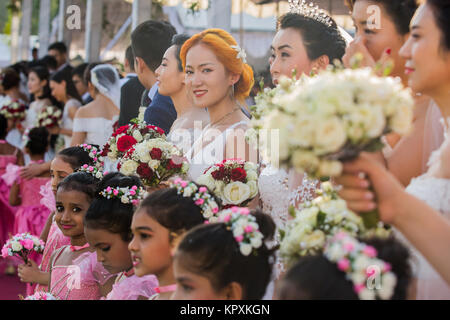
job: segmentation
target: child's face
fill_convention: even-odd
[[[209,278],[196,274],[186,269],[180,261],[183,260],[183,255],[178,255],[174,260],[174,274],[177,284],[177,288],[172,297],[173,300],[224,300],[228,299],[226,290],[222,290],[221,292],[217,292],[213,287],[209,279]]]
[[[97,255],[97,260],[102,263],[104,268],[109,272],[113,274],[129,270],[133,267],[130,252],[128,249],[128,242],[124,242],[120,234],[110,232],[104,229],[94,229],[86,227],[84,229],[85,236],[91,247],[96,249]]]
[[[90,205],[90,200],[85,193],[73,190],[67,191],[63,189],[59,188],[56,195],[56,207],[55,220],[59,228],[65,236],[73,238],[74,237],[84,236],[84,230],[83,219]]]
[[[58,157],[55,157],[51,163],[50,171],[52,190],[56,197],[57,188],[57,185],[66,177],[74,172],[72,168],[69,163],[65,162],[62,158],[57,156]]]
[[[145,275],[152,274],[156,276],[163,274],[172,266],[171,246],[169,240],[169,230],[165,228],[152,218],[143,210],[141,209],[134,214],[131,227],[133,235],[133,238],[128,247],[131,253],[135,274],[140,277]]]

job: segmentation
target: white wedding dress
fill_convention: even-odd
[[[120,116],[114,116],[111,120],[104,118],[100,117],[90,118],[75,118],[73,126],[73,132],[86,132],[86,137],[84,143],[89,144],[94,144],[100,146],[101,149],[106,143],[113,133],[113,126]]]
[[[427,173],[412,180],[410,184],[406,189],[407,192],[422,200],[434,209],[440,211],[446,218],[450,219],[450,178],[443,178],[443,171],[450,172],[450,117],[447,121],[447,125],[444,142],[439,149],[433,152],[429,160],[429,169]],[[416,276],[418,280],[417,291],[417,299],[423,300],[436,299],[450,299],[450,287],[446,283],[420,253],[411,246],[413,255],[416,258],[417,264]],[[444,252],[441,254],[450,254]]]

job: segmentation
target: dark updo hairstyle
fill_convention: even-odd
[[[66,162],[71,166],[74,171],[79,168],[85,164],[92,165],[94,165],[93,159],[89,156],[89,153],[85,151],[82,147],[76,146],[75,147],[71,147],[61,150],[57,155],[57,156],[62,158],[64,162]],[[91,145],[97,148],[98,148],[97,144],[96,145]]]
[[[265,243],[259,248],[254,250],[249,256],[242,255],[239,246],[232,233],[224,223],[214,223],[198,226],[187,233],[179,245],[176,252],[175,257],[184,268],[196,274],[207,277],[210,281],[212,286],[216,291],[220,291],[232,282],[237,282],[243,287],[243,300],[259,300],[263,298],[271,277],[273,267],[274,253],[274,249],[268,249]],[[256,219],[260,231],[264,237],[263,241],[272,239],[275,231],[275,225],[271,217],[258,210],[250,212]]]
[[[446,51],[450,51],[450,1],[446,0],[427,0],[427,5],[429,5],[433,12],[434,17],[437,25],[441,32],[442,36],[441,35],[442,48]]]
[[[390,19],[394,24],[399,34],[404,35],[409,34],[409,29],[410,23],[418,7],[417,0],[367,0],[377,4],[381,4],[391,19]],[[346,0],[347,6],[353,11],[354,4],[359,0]]]
[[[139,178],[135,176],[126,176],[118,172],[106,174],[100,182],[96,191],[94,200],[91,204],[84,218],[84,225],[89,228],[106,230],[112,233],[120,234],[121,237],[124,242],[130,242],[132,238],[131,225],[133,215],[135,208],[132,203],[126,204],[122,203],[119,198],[114,198],[108,199],[99,194],[108,187],[114,188],[117,187],[128,187],[130,188],[134,186],[141,187],[143,186]]]
[[[16,87],[19,87],[20,83],[20,75],[12,68],[7,68],[2,71],[0,76],[1,82],[1,84],[4,90],[9,90]]]
[[[7,120],[4,116],[0,114],[0,139],[4,141],[8,133],[8,124]]]
[[[358,296],[355,292],[353,283],[346,279],[345,273],[339,270],[336,264],[330,261],[323,255],[304,256],[287,272],[281,283],[278,294],[278,298],[282,300],[359,300]],[[407,298],[409,285],[412,278],[412,270],[409,262],[410,256],[409,250],[397,240],[393,236],[386,239],[378,238],[372,238],[368,240],[360,240],[369,245],[373,246],[378,252],[377,257],[382,260],[391,264],[393,272],[397,278],[397,283],[391,300],[406,300]]]
[[[330,64],[333,64],[335,59],[341,60],[345,53],[346,47],[346,43],[339,30],[335,21],[330,16],[332,24],[330,27],[309,17],[300,14],[292,13],[288,13],[279,18],[278,29],[285,29],[292,28],[300,32],[309,59],[313,61],[324,55],[329,57]]]
[[[56,82],[60,84],[64,80],[66,84],[66,94],[71,97],[81,102],[82,101],[74,84],[72,80],[72,76],[71,69],[67,68],[65,68],[52,74],[50,80]]]
[[[184,43],[191,37],[185,34],[175,34],[172,39],[171,46],[176,46],[175,56],[177,61],[178,67],[179,72],[183,72],[183,67],[182,62],[180,56],[181,49],[184,44]]]
[[[36,74],[38,78],[42,81],[47,80],[47,84],[44,86],[43,91],[43,95],[40,97],[36,97],[39,99],[49,99],[53,105],[59,107],[59,103],[56,100],[51,94],[51,92],[49,84],[50,78],[50,74],[47,68],[43,66],[37,66],[30,68],[28,75],[32,72]]]
[[[29,138],[27,143],[25,146],[29,151],[32,155],[41,155],[45,154],[46,151],[49,144],[49,134],[48,130],[44,127],[37,127],[31,129],[28,134],[28,138]]]
[[[56,70],[57,68],[57,63],[56,59],[53,56],[47,55],[45,56],[39,60],[39,63],[45,66],[49,71],[52,70]]]
[[[99,180],[92,175],[88,173],[84,172],[75,172],[68,176],[62,181],[58,184],[57,189],[58,191],[62,190],[67,192],[68,191],[77,191],[85,194],[88,198],[90,200],[94,199],[98,184]]]
[[[140,206],[139,210],[144,210],[147,214],[170,232],[179,235],[186,231],[191,229],[196,226],[204,223],[204,218],[199,206],[195,204],[191,197],[185,197],[181,194],[178,194],[177,188],[169,188],[156,191],[143,200]],[[170,242],[174,238],[171,234],[170,236]]]

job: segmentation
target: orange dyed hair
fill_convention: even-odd
[[[186,56],[189,49],[200,43],[209,47],[214,53],[218,59],[230,73],[241,75],[239,81],[235,84],[234,95],[238,101],[243,102],[249,95],[254,83],[254,77],[252,68],[237,57],[238,52],[230,46],[237,46],[237,43],[233,37],[227,32],[221,29],[207,29],[193,36],[185,42],[181,49],[180,53],[183,69],[186,67]]]

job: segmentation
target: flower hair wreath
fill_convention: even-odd
[[[249,256],[253,250],[262,247],[264,235],[259,231],[259,227],[254,216],[250,214],[249,208],[233,207],[232,208],[221,211],[218,216],[218,222],[224,223],[230,231],[232,231],[233,235],[239,246],[240,251],[243,256]]]
[[[132,204],[135,206],[139,205],[140,200],[144,199],[146,192],[144,188],[135,186],[130,187],[132,188],[126,187],[117,187],[113,188],[109,186],[99,194],[108,199],[112,199],[116,198],[120,200],[123,204]]]
[[[87,144],[82,144],[78,146],[84,150],[84,151],[88,153],[90,158],[92,159],[94,163],[97,168],[102,169],[104,165],[104,159],[102,155],[101,157],[101,150],[94,146]]]
[[[209,192],[207,188],[203,186],[199,187],[194,183],[182,180],[181,178],[174,179],[173,186],[177,189],[177,193],[183,195],[183,197],[191,197],[195,204],[201,208],[202,215],[206,219],[205,223],[216,222],[217,220],[216,214],[219,212],[219,206],[212,195]]]
[[[397,282],[397,278],[391,270],[392,268],[390,264],[382,260],[377,258],[377,250],[373,247],[358,241],[345,232],[338,232],[330,241],[326,246],[324,252],[324,256],[330,261],[337,264],[338,269],[346,273],[346,278],[354,283],[353,289],[361,300],[375,300],[377,297],[383,300],[389,300],[393,295]],[[375,284],[371,283],[371,279],[374,279]]]

